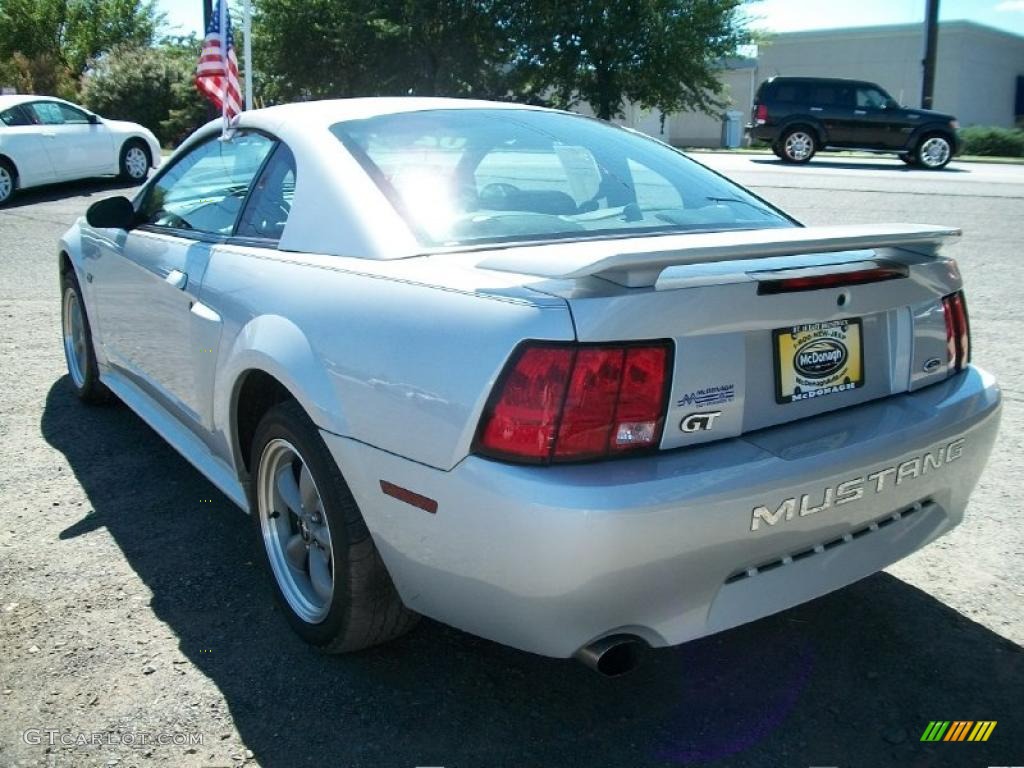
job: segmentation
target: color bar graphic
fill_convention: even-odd
[[[944,741],[948,742],[975,741],[988,741],[998,721],[930,721],[919,740],[923,742],[931,742]]]

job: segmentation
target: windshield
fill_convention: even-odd
[[[794,226],[793,222],[752,195],[662,143],[590,118],[552,112],[495,108],[443,110],[402,113],[337,123],[331,130],[356,157],[425,246],[452,246],[507,242]]]

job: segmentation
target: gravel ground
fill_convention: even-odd
[[[1024,765],[1024,575],[1024,537],[1013,521],[1021,502],[1024,351],[1021,312],[1012,309],[1024,271],[1019,255],[1019,227],[1024,218],[1024,167],[957,164],[940,174],[906,170],[896,161],[817,160],[807,168],[785,169],[764,156],[700,155],[700,159],[740,180],[808,223],[904,221],[961,225],[966,235],[955,251],[967,280],[977,361],[999,375],[1007,396],[1000,439],[961,528],[896,567],[822,599],[727,633],[651,654],[638,672],[608,681],[576,664],[527,655],[428,621],[397,643],[349,657],[323,657],[298,642],[272,604],[269,581],[254,565],[251,528],[240,512],[125,407],[82,407],[70,395],[59,340],[59,307],[54,251],[57,237],[92,200],[125,191],[113,182],[73,184],[31,193],[0,213],[0,720],[0,766],[509,766],[955,766]],[[932,719],[999,721],[988,743],[921,744],[920,733]]]

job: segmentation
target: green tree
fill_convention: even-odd
[[[710,111],[720,106],[721,85],[715,73],[715,62],[735,53],[738,46],[750,41],[740,9],[743,0],[579,0],[569,3],[558,0],[534,0],[522,3],[509,0],[507,18],[509,32],[515,46],[520,95],[567,108],[586,101],[603,120],[621,115],[625,101],[633,101],[645,109],[658,108],[667,113],[684,110]]]
[[[83,80],[82,102],[91,109],[107,117],[137,122],[151,129],[165,145],[176,144],[206,120],[206,104],[193,84],[194,72],[199,53],[200,42],[193,37],[170,40],[151,48],[119,47],[100,57]]]
[[[29,84],[29,90],[54,92],[62,82],[73,88],[85,72],[92,60],[118,46],[147,46],[153,43],[156,29],[163,17],[155,9],[155,0],[0,0],[0,73],[18,73],[19,82]]]
[[[505,81],[510,55],[506,35],[497,22],[498,1],[492,0],[261,0],[254,8],[253,35],[257,98],[269,102],[316,98],[389,95],[501,96],[508,91]]]

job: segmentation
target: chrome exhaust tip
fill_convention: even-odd
[[[611,635],[600,639],[578,650],[573,656],[584,665],[606,677],[618,677],[631,671],[639,665],[641,656],[646,645],[640,638],[630,635]]]

